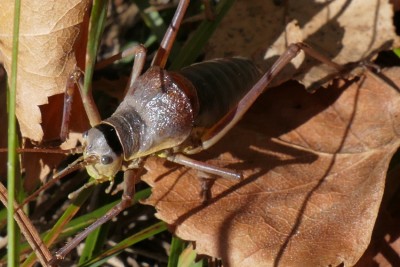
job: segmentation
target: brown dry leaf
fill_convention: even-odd
[[[207,59],[237,55],[253,58],[263,70],[267,70],[284,51],[290,43],[303,41],[326,55],[334,61],[340,64],[359,61],[369,57],[373,52],[394,46],[399,46],[399,38],[396,34],[393,24],[393,10],[388,0],[338,0],[334,1],[326,0],[295,0],[281,1],[281,5],[274,4],[275,1],[251,0],[237,0],[212,37],[206,55]],[[304,56],[293,63],[292,68],[288,69],[273,83],[277,84],[290,79],[294,76],[307,87],[328,74],[330,70],[320,66],[311,68],[320,63],[313,60],[304,60]]]
[[[382,267],[391,266],[400,266],[400,259],[398,255],[400,255],[400,200],[399,202],[400,194],[400,181],[399,176],[400,170],[400,166],[395,154],[395,158],[391,163],[391,167],[387,175],[385,192],[376,224],[373,233],[371,242],[368,248],[356,266],[359,267],[374,267],[378,266]]]
[[[142,179],[153,187],[152,196],[144,203],[156,206],[158,217],[168,223],[176,235],[183,239],[196,242],[196,248],[199,253],[221,258],[226,266],[336,266],[343,262],[347,266],[355,264],[368,246],[383,194],[386,173],[390,159],[400,143],[398,136],[400,128],[400,100],[398,91],[368,74],[359,81],[321,90],[312,95],[307,94],[301,86],[287,84],[267,91],[237,126],[214,147],[197,157],[210,163],[242,171],[245,178],[239,182],[217,179],[211,188],[211,197],[206,203],[202,203],[201,184],[196,171],[164,162],[160,159],[149,159],[146,165],[148,172]],[[390,78],[398,80],[400,69],[396,68],[385,72]]]
[[[74,1],[28,1],[22,3],[20,29],[18,67],[17,100],[16,113],[22,137],[38,142],[51,141],[59,138],[61,127],[62,112],[64,103],[63,95],[69,77],[76,65],[82,67],[85,49],[80,48],[84,41],[81,35],[83,26],[87,23],[86,18],[90,0],[76,0]],[[38,185],[38,178],[43,179],[62,159],[64,155],[57,155],[29,153],[23,156],[23,164],[26,173],[25,188],[28,192],[32,190]],[[12,33],[14,1],[2,1],[0,5],[0,61],[3,61],[7,72],[10,73],[12,42]],[[77,140],[76,135],[88,127],[87,117],[81,115],[84,111],[79,97],[75,97],[73,104],[71,118],[69,140],[64,144],[63,148],[75,147]]]
[[[51,96],[64,93],[66,83],[76,64],[76,51],[82,24],[84,20],[90,0],[62,1],[41,1],[36,0],[22,2],[21,11],[20,34],[19,43],[17,105],[16,112],[22,136],[38,142],[42,141],[44,135],[41,123],[50,119],[54,125],[60,115],[62,108],[54,112],[48,112],[42,116],[39,106],[48,104]],[[14,1],[2,1],[0,5],[0,61],[3,61],[7,72],[10,73],[12,41]]]

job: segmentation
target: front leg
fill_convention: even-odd
[[[85,92],[83,84],[84,80],[83,73],[80,69],[76,68],[67,81],[65,92],[63,114],[61,130],[60,136],[61,140],[65,140],[67,138],[69,125],[72,101],[73,101],[75,84],[78,86],[84,107],[91,126],[93,127],[101,122],[101,118],[98,110],[92,95],[92,88],[89,88],[88,92]],[[133,89],[133,84],[142,71],[146,60],[146,48],[141,44],[128,48],[117,54],[96,64],[95,69],[100,69],[120,59],[134,55],[135,57],[129,81],[127,86],[126,93]]]
[[[121,52],[97,63],[95,67],[95,69],[100,69],[114,62],[123,58],[128,57],[133,55],[134,57],[134,62],[131,73],[129,81],[127,87],[127,91],[132,88],[133,83],[136,81],[137,77],[139,77],[143,70],[146,59],[146,55],[147,51],[145,47],[143,45],[139,44],[132,47],[128,48]]]
[[[135,193],[135,184],[138,176],[141,174],[142,168],[137,169],[130,169],[124,172],[124,190],[121,201],[111,209],[103,216],[98,219],[92,224],[84,230],[77,235],[69,242],[63,247],[57,251],[54,258],[51,263],[54,265],[59,261],[65,258],[66,255],[73,249],[93,231],[100,226],[105,223],[117,216],[120,212],[124,210],[131,205],[133,201],[133,197]]]
[[[70,118],[71,107],[73,99],[74,93],[74,89],[75,83],[78,87],[81,95],[81,97],[87,116],[92,127],[96,125],[101,122],[101,118],[98,110],[93,98],[92,94],[92,90],[90,87],[87,93],[84,92],[83,87],[83,72],[77,67],[70,76],[66,86],[64,101],[63,114],[61,133],[60,135],[62,140],[65,140],[68,134],[68,130]]]
[[[205,162],[195,160],[186,156],[182,154],[176,153],[177,154],[169,153],[171,154],[165,156],[167,160],[193,169],[209,174],[215,175],[221,177],[228,179],[235,180],[239,180],[243,178],[241,173],[238,172],[233,170],[212,165]],[[160,156],[160,157],[164,157],[164,156]]]

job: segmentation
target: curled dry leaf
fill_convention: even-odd
[[[382,198],[387,170],[390,159],[399,146],[400,114],[400,102],[399,91],[378,80],[370,73],[358,81],[338,84],[309,96],[300,85],[286,85],[268,90],[237,126],[214,147],[200,155],[199,159],[215,164],[242,171],[245,178],[239,182],[217,179],[211,187],[211,196],[204,204],[201,197],[201,183],[195,170],[164,163],[162,159],[150,159],[146,165],[148,173],[142,178],[153,187],[152,196],[144,202],[156,206],[158,217],[168,223],[176,235],[183,239],[196,242],[196,248],[199,253],[221,258],[226,266],[336,266],[343,263],[347,266],[355,264],[368,246]],[[392,79],[398,79],[400,69],[396,68],[383,73]]]
[[[16,113],[22,137],[29,139],[35,142],[52,141],[59,138],[64,101],[63,97],[68,79],[76,65],[83,67],[83,54],[85,50],[81,48],[83,40],[81,34],[86,17],[90,1],[86,0],[77,0],[73,1],[22,1],[21,14],[18,62],[17,100]],[[24,154],[23,163],[26,172],[25,189],[31,191],[37,186],[38,178],[44,178],[50,171],[64,157],[60,155],[30,154]],[[4,63],[6,71],[10,74],[11,62],[14,1],[1,1],[0,6],[0,62]],[[87,128],[88,123],[85,116],[81,116],[83,109],[79,97],[75,97],[71,115],[74,119],[70,124],[70,130],[71,134],[67,143],[63,144],[64,148],[75,146],[77,141],[76,134]]]
[[[308,0],[269,1],[249,0],[237,0],[223,20],[211,39],[206,55],[208,59],[237,55],[253,58],[263,70],[267,70],[284,51],[290,43],[303,41],[320,51],[339,64],[355,62],[368,58],[375,52],[395,46],[400,44],[393,25],[393,12],[392,7],[388,0],[355,0],[351,1],[343,0],[332,1]],[[291,67],[282,73],[274,83],[278,84],[294,77],[307,87],[320,80],[332,71],[314,60],[305,60],[304,58],[295,60]],[[281,1],[280,5],[274,4]]]
[[[38,106],[48,104],[51,96],[64,93],[67,80],[77,63],[76,59],[77,43],[88,6],[89,0],[61,1],[22,1],[21,12],[20,33],[19,42],[17,104],[16,112],[22,136],[41,143],[44,134],[41,123],[46,121],[58,122],[62,108],[58,108],[56,112],[48,112],[42,115]],[[6,70],[10,74],[12,45],[14,1],[2,1],[0,5],[0,60],[4,63]]]

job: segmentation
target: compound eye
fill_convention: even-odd
[[[102,156],[100,160],[101,164],[106,165],[112,163],[113,161],[112,157],[108,156]]]

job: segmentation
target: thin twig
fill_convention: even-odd
[[[40,237],[38,232],[24,212],[20,209],[17,208],[18,206],[16,202],[14,202],[15,210],[14,218],[18,225],[21,231],[37,256],[42,265],[46,267],[51,265],[48,264],[52,258],[52,254],[43,242]],[[7,207],[8,201],[8,195],[7,190],[4,185],[0,182],[0,200],[6,208]]]

